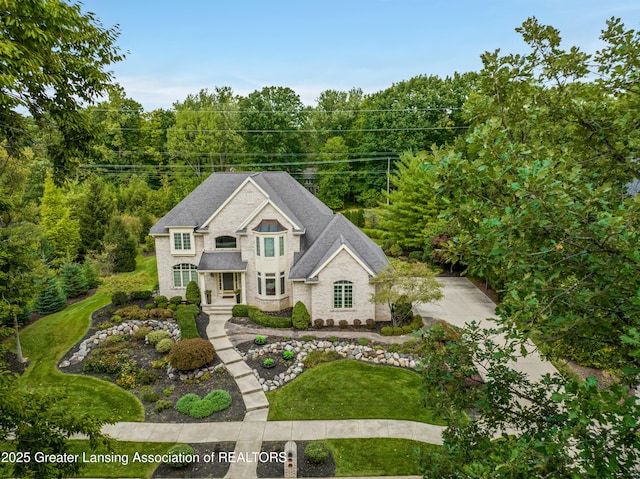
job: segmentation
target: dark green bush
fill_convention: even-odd
[[[292,328],[292,319],[289,317],[281,317],[271,316],[263,313],[256,307],[248,306],[248,317],[255,323],[265,327],[278,328]]]
[[[423,258],[424,252],[422,251],[413,251],[409,253],[408,258],[412,260],[418,261],[422,261],[422,256]]]
[[[119,306],[124,305],[128,303],[128,296],[125,292],[119,291],[114,293],[113,293],[111,297],[111,303],[115,306]]]
[[[167,304],[167,300],[166,296],[160,295],[158,295],[154,297],[154,302],[159,308],[159,304],[163,303]]]
[[[311,441],[307,446],[304,451],[304,453],[308,461],[315,464],[319,464],[327,460],[329,454],[329,450],[326,444],[322,441]]]
[[[60,275],[62,287],[68,299],[69,298],[75,298],[86,294],[89,288],[88,284],[85,278],[82,266],[76,263],[65,262],[61,267]]]
[[[115,311],[114,315],[120,316],[124,321],[131,321],[135,320],[142,321],[149,319],[150,314],[149,310],[143,309],[136,305],[131,305],[119,309]]]
[[[235,317],[248,317],[248,306],[243,304],[237,304],[233,306],[232,311],[232,316]]]
[[[150,299],[152,296],[152,291],[150,290],[142,290],[138,291],[134,291],[129,294],[129,300],[131,301],[144,300]]]
[[[147,310],[151,310],[155,308],[155,304],[153,303],[149,303],[145,304],[145,309]]]
[[[56,277],[49,276],[46,281],[43,288],[38,295],[34,303],[34,308],[37,313],[44,315],[55,313],[65,308],[67,299],[65,294]]]
[[[189,393],[181,397],[176,403],[174,408],[183,414],[188,414],[194,404],[201,401],[201,398],[197,394],[193,393]]]
[[[187,444],[177,444],[169,449],[166,455],[168,456],[169,460],[164,463],[174,468],[181,468],[186,466],[191,463],[195,456],[195,452],[193,448]],[[178,458],[182,458],[182,461],[178,460]]]
[[[199,306],[201,302],[201,294],[200,289],[196,281],[190,281],[187,285],[186,289],[185,298],[188,303],[194,304]]]
[[[298,300],[293,307],[292,316],[292,324],[294,328],[300,330],[304,329],[308,329],[310,325],[310,315],[304,303]]]
[[[183,300],[182,296],[174,296],[169,299],[169,304],[181,305],[183,301]]]
[[[144,387],[140,389],[140,398],[143,402],[152,403],[158,401],[160,396],[158,392],[147,386]]]
[[[181,306],[174,312],[174,317],[178,324],[181,334],[181,339],[185,340],[189,339],[200,338],[195,320],[196,315],[190,307]]]
[[[156,370],[150,369],[151,370],[144,369],[140,369],[137,374],[137,381],[139,384],[146,385],[153,384],[159,380],[159,376]]]
[[[215,352],[214,348],[210,341],[198,338],[182,340],[175,344],[171,350],[168,357],[170,365],[177,370],[186,371],[192,370],[200,367],[208,363],[213,359]]]
[[[198,419],[209,416],[214,413],[227,408],[231,405],[232,399],[229,393],[223,390],[214,390],[201,399],[198,395],[191,393],[184,396],[177,401],[175,407],[178,411],[182,413]]]
[[[397,323],[401,325],[409,324],[413,319],[412,304],[404,294],[392,305],[392,314]]]

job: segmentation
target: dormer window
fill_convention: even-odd
[[[260,233],[274,233],[286,231],[286,228],[276,220],[262,220],[258,226],[253,230]]]
[[[220,236],[215,238],[215,245],[216,249],[236,249],[237,245],[236,238],[231,236]]]

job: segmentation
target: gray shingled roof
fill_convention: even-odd
[[[305,252],[301,252],[290,272],[289,279],[309,279],[314,270],[331,257],[340,246],[344,244],[352,252],[375,273],[388,265],[388,260],[380,247],[341,214],[336,214],[318,238]]]
[[[196,230],[202,227],[204,223],[249,176],[267,193],[273,203],[301,228],[301,248],[294,258],[294,264],[290,272],[290,279],[305,279],[342,244],[347,245],[351,251],[375,273],[389,263],[381,248],[342,215],[333,215],[332,211],[286,172],[244,172],[242,173],[214,173],[152,227],[150,233],[154,235],[168,234],[170,227],[192,227]],[[204,270],[213,258],[209,256],[202,265]]]
[[[240,252],[205,252],[202,256],[197,270],[204,271],[246,271],[247,263],[246,261],[242,261]]]

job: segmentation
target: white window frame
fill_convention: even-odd
[[[353,282],[345,280],[341,280],[333,283],[333,300],[332,304],[334,309],[353,309]]]
[[[195,255],[195,243],[194,238],[193,231],[189,229],[184,229],[182,230],[171,230],[170,234],[171,246],[171,253],[174,255]],[[189,248],[184,247],[188,241]]]
[[[198,282],[198,275],[197,266],[187,263],[180,263],[172,267],[172,280],[174,289],[186,289],[187,284],[191,281],[195,281]],[[180,284],[177,284],[176,279],[176,273],[179,272]],[[185,282],[185,274],[189,275],[188,276],[189,280]],[[189,268],[185,268],[186,265]]]

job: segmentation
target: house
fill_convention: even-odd
[[[150,234],[155,237],[160,294],[170,297],[184,294],[187,283],[192,280],[197,281],[202,292],[202,304],[209,308],[228,307],[237,301],[255,306],[264,311],[278,311],[291,307],[298,301],[303,301],[313,319],[333,319],[336,324],[343,319],[352,324],[355,319],[385,321],[391,317],[387,306],[372,304],[369,299],[375,288],[369,280],[389,263],[381,248],[342,215],[336,214],[286,172],[245,172],[241,173],[214,173],[152,227]]]

